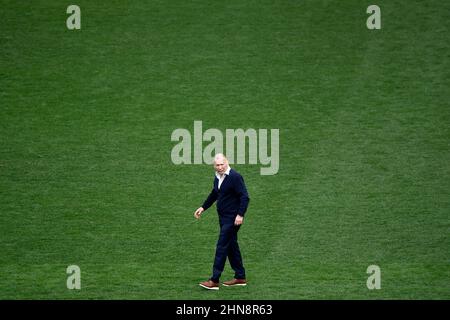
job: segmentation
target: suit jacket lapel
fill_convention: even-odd
[[[228,175],[225,175],[224,180],[222,182],[220,190],[222,190],[225,186],[226,188],[227,182],[230,178],[229,179]]]
[[[225,176],[223,181],[222,182],[220,190],[218,187],[219,180],[215,175],[214,186],[214,187],[216,191],[220,191],[224,186],[226,183],[228,179],[229,181],[229,176],[232,173],[230,172],[234,169],[231,169],[229,173],[229,175],[226,175]]]

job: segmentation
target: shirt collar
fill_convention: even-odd
[[[229,165],[228,168],[224,173],[224,175],[229,175],[231,168]],[[217,179],[220,179],[220,175],[216,172],[215,173],[215,177],[216,175]]]

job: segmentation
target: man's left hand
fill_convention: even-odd
[[[235,219],[235,220],[234,224],[237,226],[241,225],[243,223],[243,219],[245,218],[241,217],[243,216],[237,215]]]

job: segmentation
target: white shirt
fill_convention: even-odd
[[[216,172],[215,174],[219,181],[218,184],[218,189],[220,189],[220,187],[225,178],[226,175],[229,175],[231,168],[229,165],[228,168],[221,177],[219,174],[219,173]]]

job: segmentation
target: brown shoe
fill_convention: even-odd
[[[246,279],[234,279],[232,280],[223,282],[223,285],[226,286],[246,286],[247,284],[247,283]]]
[[[208,281],[203,282],[199,284],[200,286],[209,290],[219,290],[219,283],[213,282],[212,280],[208,280]]]

